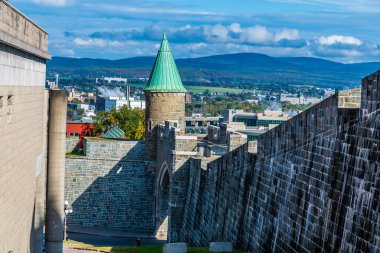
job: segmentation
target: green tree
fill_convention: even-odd
[[[145,135],[145,111],[140,109],[132,109],[125,105],[118,110],[113,109],[109,112],[99,111],[97,115],[97,120],[94,127],[94,133],[98,136],[107,131],[112,125],[116,124],[124,131],[126,139],[144,139]]]
[[[85,110],[82,108],[80,108],[76,110],[78,115],[80,115],[81,116],[85,114]]]

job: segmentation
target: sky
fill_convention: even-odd
[[[49,33],[49,51],[54,56],[118,59],[141,56],[155,56],[164,30],[166,32],[175,58],[183,58],[235,53],[261,53],[277,57],[315,57],[347,63],[358,62],[380,61],[380,0],[103,0],[9,0],[13,5],[32,19]]]

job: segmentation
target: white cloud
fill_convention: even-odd
[[[243,30],[243,35],[244,41],[248,42],[249,43],[253,43],[262,44],[270,42],[273,38],[273,34],[271,32],[270,33],[266,27],[257,25],[257,26],[247,28]]]
[[[274,41],[279,42],[277,41],[286,40],[296,40],[300,39],[300,35],[298,30],[296,29],[289,29],[285,28],[275,34],[274,39]]]
[[[230,25],[229,28],[230,31],[236,33],[241,33],[242,31],[241,25],[238,23],[234,23]]]
[[[354,12],[363,12],[378,13],[380,12],[380,8],[379,1],[377,0],[332,0],[334,1],[328,0],[270,0],[268,1],[275,2],[287,3],[296,4],[306,4],[317,5],[327,7],[336,7],[343,10],[348,10]]]
[[[360,46],[364,43],[359,39],[351,36],[333,35],[330,35],[332,36],[322,36],[318,38],[318,43],[321,45],[325,45],[330,46],[336,44],[343,44],[356,46]]]
[[[46,5],[51,6],[64,6],[68,5],[72,3],[72,0],[32,0],[30,1],[36,4]]]
[[[96,9],[108,12],[116,13],[135,14],[163,14],[186,15],[191,15],[210,16],[219,15],[220,13],[211,12],[207,11],[196,11],[183,9],[169,8],[164,8],[142,7],[135,7],[127,5],[107,4],[96,4],[98,5],[90,4],[84,4],[84,6],[92,9]]]
[[[176,42],[186,43],[193,42],[222,43],[231,43],[269,45],[277,46],[286,41],[296,41],[300,40],[300,32],[296,29],[292,29],[284,28],[278,31],[270,31],[266,26],[256,25],[247,27],[243,27],[238,23],[233,23],[226,26],[221,24],[213,25],[194,26],[188,25],[178,28],[169,30],[170,39]],[[295,47],[296,43],[292,44],[288,43],[288,47]],[[149,35],[145,34],[144,37],[150,37]],[[148,32],[152,32],[151,28]]]
[[[75,38],[73,41],[75,45],[79,46],[90,47],[116,47],[124,45],[122,43],[118,41],[114,41],[102,39],[89,39]]]
[[[205,32],[206,40],[212,42],[224,42],[228,40],[229,38],[229,34],[228,36],[229,30],[224,26],[220,25],[217,25],[213,26],[207,26],[205,30]]]

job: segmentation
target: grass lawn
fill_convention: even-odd
[[[91,245],[85,244],[79,242],[71,241],[66,242],[64,240],[64,244],[68,244],[72,245],[73,248],[78,249],[84,249],[91,250],[99,252],[126,253],[162,253],[162,246],[153,246],[131,247],[96,247]],[[187,252],[190,253],[207,253],[210,251],[206,248],[196,248],[190,247]],[[234,251],[234,253],[244,253],[246,252],[240,251]]]

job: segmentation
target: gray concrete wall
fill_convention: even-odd
[[[0,18],[0,42],[11,46],[19,50],[38,57],[44,59],[48,59],[51,57],[48,53],[48,33],[45,31],[30,19],[22,13],[21,13],[8,2],[3,0],[0,0],[0,9],[1,13]]]
[[[73,207],[73,213],[68,216],[68,220],[69,227],[73,225],[92,227],[104,227],[128,230],[149,232],[153,233],[154,225],[154,171],[149,170],[146,165],[144,158],[145,154],[145,143],[142,141],[123,141],[92,138],[87,138],[84,143],[86,152],[86,156],[66,156],[66,163],[65,190],[65,197]]]
[[[49,93],[49,110],[48,133],[47,167],[46,184],[46,220],[45,225],[46,251],[59,253],[63,251],[64,227],[64,200],[64,188],[65,166],[65,150],[66,128],[67,106],[67,98],[66,91],[62,90],[51,90]]]
[[[46,155],[46,115],[47,111],[46,102],[47,96],[43,87],[26,87],[0,86],[0,190],[0,239],[0,252],[7,252],[11,250],[14,252],[30,252],[31,237],[36,236],[36,240],[42,236],[42,224],[36,220],[43,217],[44,208],[42,207],[44,199],[43,189],[45,185]]]
[[[7,3],[1,0],[0,7],[0,152],[0,252],[41,252],[45,194],[46,158],[47,94],[44,88],[46,71],[45,62],[47,55],[47,34]],[[41,31],[45,36],[38,36]]]
[[[338,98],[336,94],[259,137],[257,157],[250,155],[247,144],[205,166],[198,160],[191,160],[189,179],[187,186],[186,203],[182,210],[184,214],[179,228],[177,241],[185,241],[192,245],[205,246],[212,241],[231,241],[236,247],[255,252],[380,252],[380,161],[379,141],[380,131],[380,115],[378,107],[380,99],[380,74],[376,73],[363,80],[362,88],[361,109],[350,109],[338,108]]]

